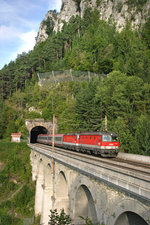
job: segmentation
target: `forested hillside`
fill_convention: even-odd
[[[53,22],[49,19],[46,21],[48,38],[46,41],[36,45],[33,51],[19,55],[15,62],[11,62],[0,71],[0,94],[1,98],[0,107],[0,138],[5,138],[9,137],[11,132],[21,131],[26,138],[27,133],[24,123],[24,118],[35,118],[42,117],[46,119],[52,119],[52,114],[55,113],[59,127],[59,132],[68,132],[78,130],[102,130],[104,127],[104,118],[106,114],[108,118],[108,128],[119,134],[121,145],[121,151],[150,155],[150,87],[150,19],[138,30],[131,30],[129,21],[123,30],[119,33],[111,23],[107,23],[99,19],[98,11],[87,9],[82,19],[79,17],[72,17],[69,24],[64,24],[61,32],[57,33],[53,32]],[[71,68],[75,70],[95,72],[99,74],[104,74],[103,79],[101,77],[88,81],[74,83],[70,82],[60,83],[39,87],[37,83],[37,72],[45,72],[53,70],[65,70]],[[33,112],[27,110],[32,106],[38,110]]]

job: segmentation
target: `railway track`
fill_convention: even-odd
[[[81,160],[79,161],[87,161],[91,164],[97,164],[97,166],[104,167],[109,167],[110,170],[110,166],[112,170],[123,170],[125,174],[126,173],[131,175],[142,176],[140,177],[145,176],[150,180],[150,164],[146,163],[142,163],[134,161],[119,159],[121,158],[103,158],[95,156],[82,153],[73,151],[72,150],[68,150],[61,148],[55,147],[55,149],[54,153],[59,153],[59,154],[67,156],[71,158],[77,158]],[[32,145],[36,147],[36,148],[40,148],[44,153],[46,150],[46,153],[52,152],[52,147],[47,145],[39,144],[38,145],[37,143]]]
[[[143,163],[133,160],[135,161],[127,160],[125,158],[125,160],[121,158],[113,158],[112,160],[116,162],[126,163],[129,164],[134,165],[139,167],[144,168],[150,169],[150,163]]]

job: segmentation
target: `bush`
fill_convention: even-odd
[[[50,210],[50,219],[48,223],[50,225],[71,225],[71,220],[70,216],[65,214],[64,209],[61,210],[60,215],[58,214],[57,209],[53,210]]]

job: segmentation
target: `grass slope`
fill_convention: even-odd
[[[30,152],[30,150],[25,143],[12,143],[8,141],[1,140],[0,143],[0,194],[1,192],[0,199],[0,225],[20,225],[24,224],[24,218],[28,217],[32,217],[34,213],[34,202],[35,184],[32,182],[31,177]]]

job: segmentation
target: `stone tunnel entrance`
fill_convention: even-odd
[[[47,134],[48,132],[48,130],[44,127],[40,126],[36,126],[38,127],[35,127],[31,130],[30,135],[30,143],[36,143],[37,137],[39,134]]]
[[[51,134],[52,132],[52,128],[53,126],[51,121],[46,121],[43,119],[27,119],[25,122],[25,124],[29,132],[29,142],[31,143],[35,143],[37,138],[37,135],[40,134]],[[55,133],[57,133],[58,129],[57,125],[57,121],[55,121]]]

